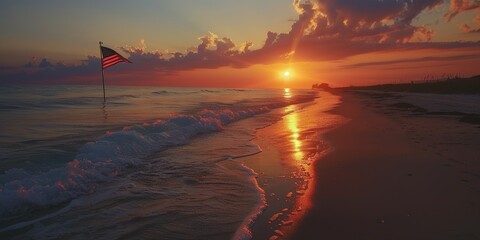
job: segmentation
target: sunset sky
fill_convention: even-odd
[[[7,0],[0,4],[0,83],[79,84],[101,84],[98,40],[115,50],[133,62],[133,64],[120,64],[106,70],[105,74],[109,84],[202,87],[281,87],[308,88],[314,83],[326,82],[334,86],[363,85],[377,83],[407,81],[458,74],[468,76],[480,74],[480,0],[314,0],[310,2],[291,0],[188,0],[138,1],[116,0],[101,1]],[[285,70],[291,73],[288,77],[284,76]]]

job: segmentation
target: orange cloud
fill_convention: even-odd
[[[286,63],[308,61],[323,61],[344,59],[356,55],[384,51],[398,51],[420,49],[447,49],[476,48],[480,47],[480,42],[458,42],[436,43],[430,42],[434,31],[425,27],[412,25],[412,20],[422,12],[443,4],[444,0],[424,0],[420,1],[402,0],[340,0],[315,0],[308,2],[293,0],[293,6],[299,15],[297,20],[293,23],[289,32],[281,33],[267,32],[264,45],[257,49],[251,49],[252,44],[248,42],[238,46],[228,37],[220,37],[213,33],[198,38],[199,42],[197,46],[184,51],[169,53],[157,51],[147,51],[146,41],[142,39],[139,47],[127,46],[121,49],[128,54],[133,64],[116,66],[116,73],[123,74],[135,72],[142,76],[148,73],[164,76],[174,75],[178,72],[196,69],[216,69],[221,67],[244,68],[254,65],[278,63]],[[53,65],[43,69],[38,68],[37,75],[23,73],[16,75],[9,75],[5,78],[14,79],[18,77],[23,79],[56,78],[64,79],[69,76],[81,76],[97,74],[98,70],[99,59],[95,57],[90,57],[81,64],[75,66]],[[479,0],[453,0],[447,17],[451,19],[461,11],[478,8]],[[471,30],[469,26],[465,24],[462,28]]]
[[[464,24],[460,24],[459,27],[463,32],[468,33],[480,33],[480,28],[473,28],[469,25],[465,23]],[[478,25],[480,25],[480,16],[476,16],[478,17],[474,18],[474,22]]]
[[[445,18],[446,17],[448,21],[450,21],[457,15],[462,12],[470,10],[479,9],[480,9],[480,1],[478,0],[451,0],[450,8],[449,12],[445,14]]]

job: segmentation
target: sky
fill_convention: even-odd
[[[147,85],[173,87],[211,87],[308,88],[314,83],[326,82],[333,86],[363,85],[444,78],[450,76],[470,76],[480,74],[480,0],[313,0],[309,1],[291,0],[156,0],[131,1],[123,0],[85,1],[23,0],[0,0],[0,83],[67,84],[101,84],[99,41],[128,58],[133,64],[120,63],[104,71],[109,85]]]

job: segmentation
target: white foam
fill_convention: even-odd
[[[251,186],[254,187],[258,195],[259,200],[256,205],[250,213],[244,220],[240,226],[234,234],[231,240],[246,240],[252,238],[252,234],[250,230],[251,227],[260,214],[261,214],[267,206],[267,203],[265,195],[265,191],[259,186],[257,181],[255,177],[258,175],[254,170],[248,167],[242,163],[241,165],[250,176],[250,180],[252,184]]]
[[[11,214],[27,207],[45,207],[61,203],[72,199],[80,195],[95,191],[95,183],[106,181],[119,174],[123,167],[139,164],[145,156],[155,151],[159,151],[171,146],[184,144],[192,137],[196,135],[220,130],[227,124],[234,121],[269,111],[266,107],[251,108],[238,111],[227,110],[212,111],[206,109],[194,115],[178,115],[164,121],[158,121],[137,126],[127,127],[120,131],[108,133],[83,146],[73,161],[67,163],[65,167],[57,168],[41,174],[32,176],[21,169],[12,169],[5,172],[0,178],[5,183],[0,190],[0,215]]]

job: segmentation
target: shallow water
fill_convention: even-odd
[[[20,239],[24,238],[45,239],[53,238],[72,239],[137,239],[201,239],[250,238],[248,227],[265,205],[263,195],[255,180],[255,173],[240,161],[241,157],[257,153],[261,150],[251,142],[256,130],[274,123],[289,112],[275,110],[295,104],[313,101],[317,93],[304,90],[286,90],[214,89],[171,89],[124,87],[111,87],[107,89],[107,105],[103,104],[101,88],[88,86],[17,86],[7,90],[3,89],[0,95],[0,144],[0,236]]]

